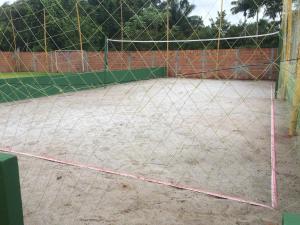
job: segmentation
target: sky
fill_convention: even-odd
[[[202,17],[205,24],[205,25],[209,25],[210,24],[210,20],[208,19],[212,18],[215,19],[217,15],[217,11],[220,11],[221,5],[221,0],[190,0],[190,2],[196,6],[196,8],[193,12],[192,15],[197,15]],[[226,10],[227,15],[226,18],[232,23],[238,23],[239,21],[243,21],[243,17],[242,13],[236,15],[232,15],[230,11],[231,5],[231,1],[233,0],[224,0],[224,5],[223,9]],[[0,0],[0,5],[1,5],[5,2],[13,2],[16,0]],[[249,22],[253,22],[255,20],[248,20]]]
[[[217,12],[222,10],[221,9],[221,0],[190,0],[190,2],[196,6],[196,8],[193,13],[193,15],[198,15],[202,17],[206,25],[209,23],[209,19],[211,18],[215,19],[217,16]],[[240,15],[231,15],[230,11],[231,5],[231,1],[233,0],[224,0],[223,10],[225,10],[227,15],[226,18],[231,22],[237,23],[241,18],[242,20],[242,14]]]
[[[205,24],[205,25],[209,25],[210,23],[210,18],[211,18],[215,19],[217,16],[217,12],[222,10],[221,9],[221,0],[190,0],[190,2],[196,6],[196,8],[193,12],[192,15],[197,15],[202,17]],[[226,14],[226,19],[230,22],[236,24],[244,21],[243,13],[241,13],[234,15],[231,14],[231,8],[232,8],[231,4],[232,0],[224,0],[223,3],[223,10],[225,10],[227,15]],[[249,22],[255,22],[257,18],[251,18],[246,20]],[[261,19],[263,15],[263,12],[262,11],[259,15]]]

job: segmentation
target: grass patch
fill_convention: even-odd
[[[10,72],[8,73],[0,73],[0,79],[13,78],[31,77],[47,76],[51,76],[64,75],[64,73],[51,73],[35,72]]]

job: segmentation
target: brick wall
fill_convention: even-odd
[[[277,53],[277,49],[223,49],[218,52],[217,50],[200,50],[171,52],[170,57],[169,76],[178,76],[200,78],[215,78],[238,79],[275,79],[276,73],[275,64],[271,65],[276,61]]]
[[[15,57],[14,53],[10,52],[1,52],[0,50],[0,72],[13,72],[16,66],[15,65]]]
[[[277,56],[277,49],[269,48],[263,49],[234,49],[208,50],[196,50],[174,51],[169,51],[169,58],[167,61],[167,55],[165,51],[150,51],[128,52],[108,52],[108,60],[109,70],[123,70],[166,66],[168,61],[169,72],[169,76],[173,76],[197,78],[215,78],[238,79],[274,79],[276,75],[276,69],[275,64]],[[82,61],[82,55],[80,51],[61,52],[49,52],[47,58],[45,53],[41,52],[22,52],[15,54],[8,52],[0,52],[0,72],[26,71],[43,72],[82,72],[84,67],[84,72],[93,71],[100,71],[104,69],[104,52],[83,52],[83,64]]]

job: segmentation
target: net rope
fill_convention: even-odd
[[[204,2],[181,0],[160,1],[156,0],[94,0],[88,1],[38,0],[34,1],[25,0],[3,4],[0,10],[0,148],[23,154],[19,155],[25,224],[80,224],[93,222],[134,224],[133,218],[140,218],[142,222],[148,222],[141,215],[145,213],[152,219],[151,224],[162,224],[162,217],[172,218],[150,210],[154,204],[163,211],[160,205],[165,203],[173,207],[170,199],[182,199],[182,205],[189,196],[205,201],[208,206],[202,213],[223,214],[212,206],[216,201],[193,191],[200,190],[217,198],[223,198],[269,209],[277,206],[270,180],[274,172],[270,156],[272,114],[270,107],[275,101],[269,96],[273,91],[273,83],[278,79],[278,94],[286,93],[291,112],[300,105],[294,104],[298,56],[296,50],[299,43],[299,4],[293,3],[292,14],[293,19],[290,56],[286,58],[288,34],[288,0],[284,1],[282,19],[280,24],[281,11],[277,11],[274,18],[268,16],[268,1],[252,0],[252,9],[246,9],[246,16],[241,8],[243,1],[220,1]],[[192,191],[188,193],[143,183],[141,180],[162,182],[174,188]],[[196,200],[184,215],[189,216],[199,210]],[[217,200],[233,211],[240,207],[225,201]],[[222,216],[217,219],[229,225],[232,221]],[[290,155],[296,147],[291,143],[291,149],[285,153]],[[109,175],[109,171],[124,175],[120,177]],[[126,179],[126,175],[139,179],[135,181]],[[233,9],[238,6],[240,10],[233,15]],[[193,224],[188,221],[179,221],[183,224]],[[270,212],[270,220],[277,220]],[[205,12],[200,9],[208,4]],[[103,173],[103,168],[107,168],[108,174]],[[40,159],[50,158],[47,163]],[[279,43],[286,43],[278,49]],[[282,204],[283,209],[289,206]]]
[[[137,40],[128,40],[108,39],[108,41],[114,42],[133,43],[172,43],[180,43],[199,42],[203,42],[214,41],[221,40],[219,41],[228,40],[234,40],[245,39],[263,37],[272,36],[280,33],[279,32],[279,31],[271,33],[256,35],[243,36],[235,37],[217,38],[205,39],[187,40],[172,40],[164,41],[162,40],[158,41],[152,40],[147,41]]]

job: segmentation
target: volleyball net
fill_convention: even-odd
[[[222,79],[235,79],[266,80],[275,80],[279,69],[277,62],[278,58],[277,50],[272,48],[261,48],[262,45],[278,38],[279,32],[272,33],[235,37],[200,39],[176,40],[127,40],[107,39],[107,57],[112,59],[106,61],[109,70],[124,68],[130,69],[135,68],[162,66],[167,67],[168,76],[173,77],[178,77]],[[245,48],[240,49],[240,45],[253,47],[251,49]]]

